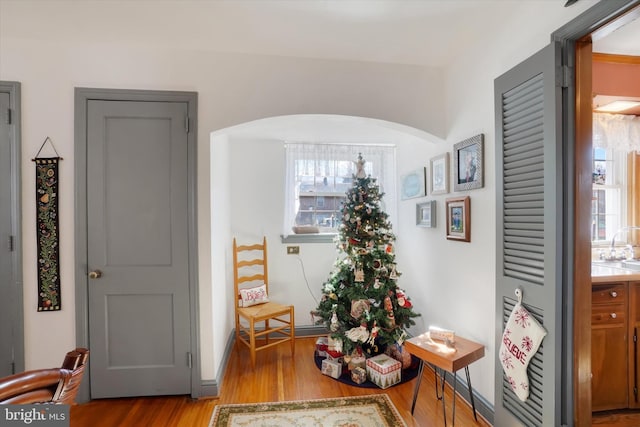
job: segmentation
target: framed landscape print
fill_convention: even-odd
[[[469,195],[464,197],[456,198],[450,198],[446,200],[446,238],[450,240],[455,240],[467,242],[470,242],[470,199]]]
[[[431,176],[430,183],[430,191],[432,195],[445,194],[449,192],[449,153],[444,153],[444,154],[431,158],[430,163]]]
[[[453,157],[454,171],[454,191],[461,191],[475,189],[483,187],[483,151],[484,137],[482,133],[454,145]]]

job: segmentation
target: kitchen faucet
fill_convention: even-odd
[[[623,251],[623,255],[620,258],[616,257],[615,242],[616,238],[620,233],[625,232],[631,230],[640,230],[640,226],[627,226],[619,229],[614,235],[611,242],[610,249],[609,258],[607,258],[611,260],[624,259],[627,257],[624,254],[624,252],[628,250],[631,245],[627,245]],[[631,252],[633,255],[633,251],[631,248]]]

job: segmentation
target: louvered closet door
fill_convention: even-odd
[[[504,375],[498,353],[495,361],[496,371],[495,426],[560,426],[561,399],[561,338],[562,330],[561,307],[562,271],[561,257],[562,215],[562,189],[561,88],[556,79],[560,55],[559,44],[547,47],[495,80],[496,128],[497,250],[496,287],[496,350],[500,347],[504,326],[516,301],[515,290],[519,287],[523,292],[523,303],[548,332],[538,352],[532,359],[528,368],[530,394],[527,402],[521,402],[511,389]]]

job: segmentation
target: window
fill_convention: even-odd
[[[365,172],[376,179],[384,195],[383,200],[385,204],[383,208],[389,215],[392,222],[395,215],[395,147],[391,145],[351,145],[328,143],[285,143],[286,158],[285,209],[283,235],[286,237],[293,234],[316,235],[334,235],[341,222],[342,203],[346,196],[346,192],[352,185],[353,176],[355,172],[355,162],[361,153],[365,162]],[[392,207],[393,212],[388,211],[388,207]]]
[[[626,153],[608,148],[593,147],[593,172],[592,177],[593,185],[592,208],[592,243],[608,243],[619,229],[626,224],[626,188],[627,180]]]

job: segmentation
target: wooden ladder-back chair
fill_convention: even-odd
[[[258,296],[258,301],[264,301],[261,296],[268,297],[269,288],[267,258],[267,247],[266,236],[261,244],[239,245],[234,237],[233,244],[234,279],[234,291],[236,296],[235,313],[235,330],[236,340],[249,347],[252,367],[255,368],[256,352],[283,343],[290,342],[292,358],[295,353],[295,338],[294,305],[283,305],[272,301],[262,302],[248,306],[247,302],[243,303],[242,292],[246,296],[245,301],[253,296]],[[240,286],[251,281],[254,287]],[[264,327],[258,329],[256,325],[264,322]]]
[[[5,377],[0,379],[0,404],[32,404],[36,403],[65,404],[70,405],[74,403],[79,389],[88,359],[89,351],[84,348],[77,348],[67,353],[61,368],[31,370]]]

